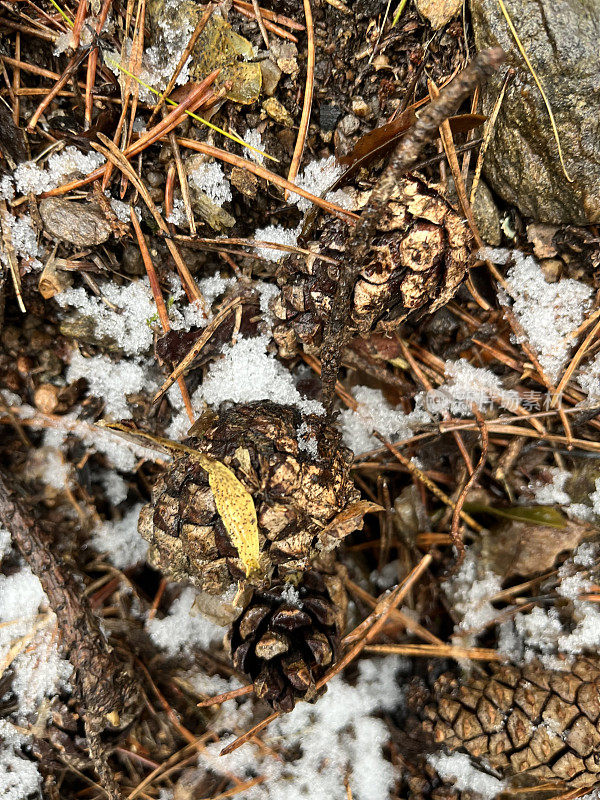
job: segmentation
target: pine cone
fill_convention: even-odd
[[[564,783],[570,788],[591,786],[597,782],[600,771],[600,658],[593,656],[578,656],[571,665],[566,661],[564,671],[546,669],[538,660],[521,667],[493,664],[489,677],[474,677],[461,685],[453,674],[444,673],[435,681],[429,703],[423,705],[423,686],[415,688],[409,693],[409,706],[420,718],[409,725],[409,733],[416,739],[425,739],[448,751],[466,752],[474,762],[491,767],[504,777],[517,779],[521,784]]]
[[[462,219],[438,193],[416,177],[408,177],[400,183],[379,224],[380,235],[374,242],[371,259],[365,266],[354,288],[353,307],[349,324],[353,333],[365,334],[377,327],[383,330],[392,330],[412,313],[432,313],[450,300],[463,280],[466,272],[470,232]],[[329,315],[338,279],[338,270],[343,268],[345,244],[348,234],[347,224],[338,219],[329,218],[321,228],[319,240],[308,245],[312,251],[338,260],[341,266],[335,265],[314,256],[302,257],[296,255],[286,258],[278,270],[277,279],[282,291],[273,304],[273,313],[280,323],[275,326],[273,335],[283,357],[293,356],[299,344],[308,352],[318,353],[321,345],[324,325]]]
[[[229,635],[233,665],[251,678],[257,696],[269,702],[275,710],[287,712],[292,710],[297,700],[314,700],[317,693],[315,684],[337,657],[341,635],[346,619],[347,599],[343,584],[339,576],[311,569],[296,577],[296,584],[279,582],[265,592],[255,592],[244,612],[233,624]]]
[[[256,579],[258,586],[267,586],[270,579],[281,579],[288,573],[306,569],[317,552],[335,547],[343,536],[362,526],[360,516],[344,515],[343,523],[336,527],[336,514],[351,511],[360,496],[349,476],[353,453],[340,442],[340,434],[316,415],[302,415],[296,408],[265,402],[223,406],[201,437],[188,439],[186,443],[222,462],[231,469],[253,497],[259,528],[261,573]],[[152,502],[141,510],[139,525],[140,534],[151,544],[149,556],[155,566],[175,579],[191,581],[210,594],[223,594],[233,582],[246,579],[246,571],[218,513],[205,471],[193,457],[183,455],[159,478],[152,492]]]

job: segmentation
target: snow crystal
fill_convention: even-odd
[[[537,354],[541,365],[552,384],[557,381],[575,342],[569,336],[583,321],[590,304],[592,289],[578,280],[564,278],[555,283],[547,283],[540,267],[533,257],[514,251],[513,256],[514,263],[509,270],[506,277],[510,295],[513,299],[513,310],[526,335],[527,340]]]
[[[189,181],[208,196],[216,205],[222,206],[224,202],[229,202],[232,198],[231,188],[228,180],[225,176],[221,164],[215,161],[210,162],[204,162],[189,174]]]
[[[501,590],[501,578],[490,570],[484,570],[478,563],[473,555],[468,552],[457,574],[442,584],[445,593],[452,602],[454,609],[461,618],[458,628],[456,632],[482,629],[499,614],[489,600]]]
[[[339,164],[334,156],[330,156],[319,160],[314,160],[308,163],[304,169],[297,177],[294,183],[312,194],[316,196],[320,196],[340,177],[343,172],[343,167]],[[313,206],[311,201],[298,195],[291,193],[290,198],[291,202],[295,203],[303,213]],[[326,199],[331,199],[328,195]]]
[[[440,754],[433,754],[428,757],[428,761],[436,770],[442,779],[453,781],[454,788],[460,791],[465,790],[475,792],[480,795],[486,800],[492,800],[502,791],[506,788],[506,782],[501,780],[474,767],[468,755],[463,753],[453,753],[452,755]]]
[[[587,567],[591,567],[596,564],[598,556],[598,544],[591,542],[583,542],[576,550],[572,558],[574,563],[580,566]]]
[[[179,227],[185,227],[187,224],[187,216],[184,201],[180,198],[174,198],[172,212],[167,216],[167,221]]]
[[[217,625],[193,608],[197,593],[190,587],[186,587],[179,598],[171,605],[168,616],[163,619],[153,618],[146,621],[146,628],[154,644],[158,647],[165,650],[171,656],[175,656],[182,650],[192,647],[207,648],[214,642],[222,639],[225,629]]]
[[[74,146],[67,146],[62,151],[53,153],[48,159],[44,168],[32,161],[24,162],[18,165],[14,173],[14,177],[17,189],[21,194],[27,194],[31,192],[36,195],[50,190],[57,187],[67,178],[77,177],[91,173],[105,161],[104,157],[94,151],[84,153]]]
[[[89,386],[89,394],[103,398],[105,405],[105,415],[117,420],[131,418],[132,413],[127,401],[127,395],[138,393],[144,390],[152,392],[158,388],[158,383],[149,373],[148,365],[144,366],[131,360],[112,361],[108,356],[101,355],[85,358],[79,351],[74,350],[71,359],[71,363],[67,372],[67,381],[71,382],[80,378],[85,378]]]
[[[203,279],[198,282],[198,287],[209,307],[212,305],[217,297],[225,293],[225,291],[236,284],[236,278],[224,278],[217,274]]]
[[[585,651],[596,652],[600,644],[600,611],[595,603],[575,600],[574,605],[574,617],[578,623],[571,632],[562,636],[558,640],[558,647],[560,651],[570,654],[576,654]]]
[[[261,136],[257,129],[248,129],[242,137],[245,142],[258,150],[264,150]],[[244,147],[244,156],[261,165],[264,164],[264,157],[262,154]]]
[[[291,713],[278,717],[261,737],[271,747],[283,741],[292,759],[284,761],[252,743],[247,743],[227,756],[218,756],[222,748],[236,737],[228,736],[216,743],[208,745],[200,755],[198,763],[201,770],[208,768],[217,773],[232,774],[241,781],[259,774],[265,778],[263,782],[245,791],[244,800],[329,800],[347,796],[344,781],[346,777],[353,796],[365,800],[387,800],[397,778],[393,766],[382,754],[389,737],[387,725],[374,714],[396,710],[402,701],[403,695],[396,674],[403,662],[393,656],[381,660],[364,660],[358,663],[359,674],[355,685],[351,686],[338,675],[329,682],[327,693],[314,705],[300,702]]]
[[[35,711],[45,696],[52,696],[65,684],[71,673],[71,665],[59,656],[57,648],[57,638],[55,634],[56,620],[54,613],[48,611],[45,619],[38,620],[38,616],[47,606],[47,598],[38,579],[27,566],[9,576],[0,575],[0,662],[4,662],[10,650],[21,641],[26,644],[12,662],[13,674],[12,688],[19,701],[19,720]]]
[[[570,496],[565,490],[565,483],[571,476],[571,472],[555,467],[549,468],[548,472],[552,479],[550,482],[536,481],[529,487],[534,493],[534,501],[541,505],[557,505],[566,506],[570,504],[571,500]]]
[[[0,527],[0,562],[2,558],[10,552],[12,544],[12,538],[10,532],[4,528]]]
[[[298,444],[299,450],[306,453],[312,458],[317,459],[318,455],[318,443],[310,427],[306,422],[302,422],[297,430]]]
[[[141,354],[151,347],[153,340],[151,321],[157,318],[157,310],[153,299],[148,280],[145,278],[122,286],[108,281],[98,282],[100,292],[110,303],[115,305],[118,310],[110,309],[101,298],[89,295],[83,287],[71,288],[55,296],[55,300],[64,308],[73,307],[83,316],[93,319],[96,337],[106,337],[115,341],[124,353],[131,355]]]
[[[291,583],[286,583],[285,587],[281,595],[281,599],[285,602],[299,608],[303,605],[298,591],[295,586]]]
[[[28,742],[29,738],[19,733],[10,722],[0,719],[0,741],[2,745],[0,749],[0,795],[6,800],[23,800],[33,794],[39,796],[42,778],[34,762],[20,755],[21,748]]]
[[[8,175],[3,175],[0,179],[0,198],[11,201],[14,197],[14,186],[12,178]]]
[[[582,367],[578,376],[577,381],[579,385],[588,396],[589,401],[600,401],[600,354],[599,352],[593,360]]]
[[[121,520],[104,522],[92,533],[92,544],[96,550],[107,553],[112,564],[119,569],[126,569],[143,561],[146,556],[148,545],[138,532],[137,522],[142,505],[141,503],[134,506]]]
[[[25,259],[29,268],[41,269],[43,266],[37,257],[42,255],[43,249],[38,245],[37,238],[30,215],[26,214],[16,217],[9,213],[3,214],[3,224],[8,225],[12,245],[17,254],[20,258]],[[6,267],[8,264],[8,259],[3,248],[0,251],[0,260]]]
[[[270,225],[263,228],[255,230],[253,238],[258,241],[264,241],[293,247],[297,245],[297,241],[301,231],[301,224],[294,228],[285,228],[281,226]],[[256,248],[256,255],[269,261],[278,262],[286,253],[281,250],[261,247]]]
[[[381,390],[360,386],[353,389],[352,393],[359,405],[357,410],[345,409],[340,416],[340,420],[344,443],[357,454],[369,451],[381,447],[381,442],[372,435],[375,429],[387,439],[408,439],[413,435],[413,426],[424,421],[428,421],[428,417],[421,412],[406,414],[399,409],[391,406],[384,397]]]
[[[102,484],[107,495],[113,506],[117,506],[127,498],[128,490],[128,486],[124,479],[117,473],[113,471],[106,470],[102,477]]]
[[[488,369],[473,367],[465,358],[455,361],[449,360],[445,362],[444,368],[447,381],[439,387],[418,396],[418,403],[431,413],[443,415],[447,414],[468,416],[472,414],[472,404],[483,410],[495,403],[505,408],[514,409],[519,406],[519,393],[513,390],[508,391],[503,388],[500,378]]]
[[[223,351],[223,358],[210,366],[203,383],[194,395],[193,401],[198,402],[201,398],[210,405],[217,406],[225,400],[242,403],[260,400],[270,400],[286,405],[295,405],[304,413],[324,413],[319,401],[303,399],[295,385],[291,373],[273,356],[266,352],[270,341],[267,334],[249,339],[240,338],[236,344],[225,347]]]
[[[562,633],[562,627],[557,610],[553,608],[546,610],[536,606],[529,613],[519,613],[515,615],[514,622],[516,631],[526,649],[526,661],[540,653],[547,654],[556,652],[559,637]]]
[[[592,502],[592,507],[593,513],[600,517],[600,478],[595,480],[595,491],[590,494],[590,499]]]

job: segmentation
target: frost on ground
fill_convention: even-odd
[[[381,442],[373,434],[374,430],[378,432],[388,440],[407,439],[413,435],[413,429],[420,423],[429,421],[428,416],[419,411],[408,414],[403,413],[399,408],[390,406],[380,390],[360,386],[353,389],[353,395],[358,403],[358,410],[346,409],[340,413],[340,421],[345,444],[358,454],[381,447]]]
[[[224,357],[210,365],[202,384],[193,399],[202,399],[211,406],[218,406],[222,401],[249,402],[257,400],[271,400],[282,404],[295,405],[304,413],[324,413],[320,402],[303,398],[297,388],[292,375],[276,358],[267,352],[270,340],[267,334],[249,339],[240,338],[236,344],[226,346],[223,351]]]
[[[10,722],[0,719],[0,796],[5,800],[23,800],[31,795],[39,795],[42,779],[36,765],[21,754],[23,746],[28,743],[29,737],[21,734]]]
[[[72,669],[70,664],[59,656],[57,647],[56,618],[53,612],[49,611],[47,598],[37,577],[33,575],[29,567],[24,567],[10,575],[0,575],[0,664],[11,665],[13,672],[11,687],[18,700],[17,722],[24,723],[29,715],[35,712],[45,697],[51,697],[67,685]]]
[[[512,309],[525,334],[525,338],[536,352],[542,367],[551,382],[556,383],[561,375],[575,342],[571,335],[583,321],[591,303],[592,289],[580,281],[564,278],[554,283],[547,282],[539,265],[533,257],[525,255],[518,251],[496,251],[485,249],[484,255],[497,263],[505,263],[509,255],[513,262],[506,276],[509,294],[513,301]],[[501,302],[507,303],[506,297],[501,297]]]
[[[196,600],[196,592],[191,587],[187,587],[172,605],[167,616],[162,619],[155,617],[146,621],[146,629],[155,645],[171,656],[175,656],[183,650],[190,650],[195,647],[200,648],[209,648],[211,644],[218,642],[224,637],[225,629],[211,621],[193,606]]]
[[[30,215],[26,214],[16,217],[8,212],[2,212],[1,227],[9,234],[11,243],[17,256],[21,259],[21,264],[25,271],[32,269],[41,269],[43,265],[39,260],[43,253],[43,249],[38,245],[37,238]],[[0,264],[7,268],[11,265],[3,246],[0,250]]]
[[[428,761],[436,770],[442,779],[450,781],[456,790],[475,792],[485,800],[493,800],[500,792],[506,788],[506,783],[493,776],[475,768],[468,755],[460,753],[455,753],[451,755],[439,754],[430,755]]]
[[[417,396],[417,404],[423,406],[428,412],[441,415],[449,414],[461,416],[472,416],[474,403],[481,411],[494,405],[513,410],[519,406],[519,395],[517,391],[504,389],[500,378],[488,369],[475,367],[464,359],[455,361],[449,360],[444,363],[446,382],[437,388]]]
[[[37,195],[55,188],[65,182],[66,178],[73,178],[89,174],[104,163],[105,158],[94,151],[84,153],[74,146],[68,146],[63,149],[50,155],[45,164],[41,166],[31,160],[18,165],[14,173],[14,179],[18,192],[23,195],[31,193]]]
[[[225,775],[233,775],[243,782],[259,774],[265,781],[243,792],[245,800],[328,800],[345,797],[347,793],[344,781],[346,775],[353,796],[365,800],[387,800],[397,776],[391,763],[384,757],[383,750],[388,740],[387,724],[375,715],[396,710],[402,703],[403,693],[396,676],[403,663],[395,656],[379,660],[362,660],[357,664],[359,673],[355,685],[348,684],[340,675],[329,681],[327,693],[315,704],[299,703],[292,713],[279,717],[261,736],[267,748],[246,744],[229,755],[220,758],[219,753],[236,736],[228,736],[207,747],[198,760],[198,768]],[[280,750],[283,744],[286,754],[284,758],[274,757],[269,749]]]
[[[119,569],[126,569],[144,561],[147,553],[148,545],[138,532],[138,519],[142,504],[140,503],[132,507],[121,520],[103,522],[93,533],[92,544],[96,550],[107,553],[111,563]]]
[[[451,601],[460,621],[454,632],[458,635],[462,635],[471,630],[478,631],[484,628],[498,613],[489,600],[501,590],[501,578],[494,573],[482,567],[472,552],[468,552],[457,574],[441,585],[446,595]]]

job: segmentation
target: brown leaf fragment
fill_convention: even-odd
[[[321,531],[319,536],[321,543],[322,549],[327,550],[331,549],[337,546],[340,540],[344,538],[355,530],[362,528],[362,521],[365,514],[385,510],[380,506],[372,501],[361,500],[351,505],[342,511]]]
[[[563,528],[539,525],[522,522],[510,522],[495,528],[487,543],[490,569],[507,579],[516,576],[529,577],[553,568],[559,554],[572,551],[585,539],[592,535],[593,529],[587,524],[570,519]]]

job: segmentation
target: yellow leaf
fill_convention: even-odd
[[[199,459],[203,468],[208,472],[209,484],[213,494],[218,511],[233,544],[238,551],[239,556],[245,567],[247,576],[260,569],[259,558],[259,542],[257,518],[256,511],[252,497],[232,471],[222,463],[206,456]]]
[[[203,469],[208,473],[210,487],[214,497],[217,510],[246,570],[246,576],[261,570],[259,558],[260,553],[258,527],[256,511],[252,497],[232,471],[225,465],[211,457],[187,445],[130,428],[120,423],[101,421],[97,425],[108,429],[125,439],[136,442],[144,441],[172,455],[179,453],[188,455],[198,461]]]

